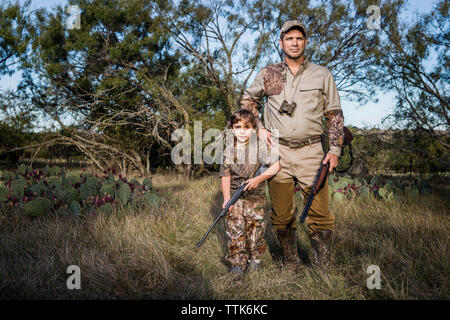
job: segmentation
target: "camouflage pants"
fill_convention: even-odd
[[[234,206],[233,210],[227,214],[225,219],[226,231],[228,238],[228,254],[225,258],[234,266],[238,266],[245,270],[249,260],[254,260],[258,261],[266,249],[266,243],[264,239],[265,228],[264,213],[265,197],[255,199],[239,199]]]

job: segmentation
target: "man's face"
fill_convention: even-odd
[[[280,47],[286,56],[291,59],[295,60],[299,58],[304,54],[307,43],[307,38],[306,40],[302,32],[297,29],[292,29],[285,34],[283,39],[279,39]]]

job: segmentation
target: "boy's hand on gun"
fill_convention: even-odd
[[[223,209],[225,208],[227,204],[230,199],[231,198],[226,199],[225,197],[223,204],[222,205],[222,209]],[[231,212],[233,210],[234,206],[235,205],[230,206],[228,213],[229,212]]]
[[[252,178],[245,181],[246,184],[247,182],[246,188],[245,186],[244,191],[249,190],[251,190],[258,187],[261,182],[261,176],[257,176],[257,177]]]

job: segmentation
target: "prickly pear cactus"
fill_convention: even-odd
[[[372,177],[372,178],[370,182],[370,184],[375,185],[379,185],[381,181],[380,180],[380,176],[376,174]]]
[[[33,185],[32,185],[28,187],[28,191],[33,195],[40,196],[42,191],[45,191],[41,188],[43,187],[39,184],[35,184]]]
[[[109,173],[105,181],[105,184],[114,185],[115,185],[115,179],[113,174],[111,173]]]
[[[101,187],[100,192],[100,196],[103,197],[109,195],[111,197],[115,197],[115,189],[113,185],[107,184],[105,184]]]
[[[19,165],[18,169],[18,173],[22,175],[26,175],[27,173],[27,166],[24,164],[20,164],[22,165]]]
[[[69,212],[69,208],[68,210],[67,206],[59,206],[61,207],[57,208],[55,212],[57,216],[67,216]]]
[[[48,187],[53,190],[55,190],[53,189],[60,190],[62,186],[62,184],[60,178],[56,176],[51,176],[47,178]]]
[[[338,192],[337,192],[333,194],[333,199],[334,201],[338,201],[339,202],[344,200],[345,198],[343,194]]]
[[[0,186],[0,205],[6,201],[7,200],[7,196],[9,193],[8,189],[6,187]]]
[[[66,172],[65,167],[62,168],[61,179],[61,184],[64,185],[65,185],[67,181],[66,176]]]
[[[17,171],[9,170],[1,170],[0,189],[0,206],[9,205],[13,210],[17,210],[27,216],[34,217],[45,215],[49,213],[65,216],[70,215],[78,216],[84,213],[93,213],[99,212],[110,213],[115,211],[118,203],[122,206],[131,209],[142,204],[157,206],[161,200],[158,194],[151,191],[153,187],[151,179],[147,178],[142,186],[136,178],[128,182],[126,178],[120,176],[116,182],[113,174],[108,171],[103,172],[109,176],[98,177],[85,172],[66,172],[66,168],[51,167],[47,165],[44,170],[32,170],[20,165]]]
[[[70,205],[70,210],[72,214],[76,216],[80,216],[81,214],[81,207],[78,201],[72,201]]]
[[[80,195],[82,200],[84,200],[88,198],[90,196],[97,196],[98,194],[97,189],[98,183],[98,179],[94,177],[89,177],[84,184],[81,185],[80,190]]]
[[[378,196],[380,196],[382,198],[387,198],[387,194],[388,194],[387,190],[384,188],[379,188],[378,191]]]
[[[23,198],[24,194],[24,190],[26,186],[26,181],[21,180],[17,180],[12,183],[11,186],[13,196],[20,200]]]
[[[58,199],[61,199],[64,203],[69,204],[73,201],[80,201],[80,194],[77,189],[73,188],[64,188],[60,190],[58,190],[57,195]]]
[[[52,208],[52,202],[47,198],[39,198],[26,203],[25,203],[24,207],[24,211],[25,215],[30,216],[41,216],[50,213]]]
[[[16,176],[14,173],[14,172],[7,170],[6,169],[3,173],[3,177],[5,181],[9,181],[15,179],[15,175]]]
[[[138,180],[134,178],[129,182],[137,186],[140,186],[140,184]]]
[[[362,186],[359,190],[359,194],[363,196],[368,196],[370,192],[369,190],[370,189],[365,186]]]
[[[153,193],[147,193],[142,196],[142,200],[148,205],[154,207],[155,207],[158,205],[159,201],[159,199],[157,195]]]
[[[356,188],[360,188],[363,184],[362,183],[359,179],[355,179],[354,182],[353,182]]]
[[[120,204],[124,206],[130,201],[131,197],[131,189],[128,184],[124,183],[119,187],[119,189],[117,195],[117,197],[119,201]]]
[[[82,179],[77,175],[69,174],[66,179],[67,183],[71,183],[73,185],[77,183],[82,183]]]
[[[152,184],[152,180],[148,178],[146,178],[143,180],[143,184],[146,188],[146,189],[150,190],[153,186]]]

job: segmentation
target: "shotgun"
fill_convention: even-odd
[[[313,186],[304,209],[300,218],[300,222],[303,223],[306,219],[309,210],[313,200],[315,196],[318,192],[324,185],[329,171],[330,163],[323,164],[323,158],[322,161],[315,178]]]
[[[217,217],[209,229],[200,241],[196,244],[196,248],[198,249],[202,244],[211,231],[220,219],[221,218],[226,215],[230,207],[234,205],[239,199],[242,195],[247,184],[248,183],[243,183],[235,192],[231,198],[227,203],[224,209],[222,209]],[[257,170],[254,176],[255,177],[259,175],[267,169],[268,168],[264,165],[260,165]]]

